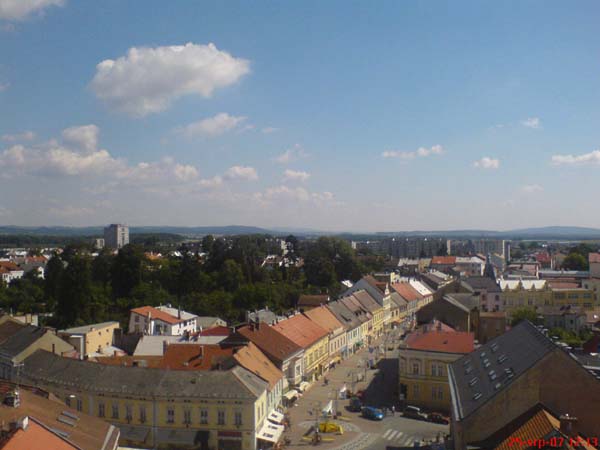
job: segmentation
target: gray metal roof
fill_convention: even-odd
[[[466,355],[449,365],[449,377],[454,413],[457,419],[466,418],[498,393],[509,387],[514,380],[526,372],[546,355],[553,351],[558,350],[554,343],[529,321],[523,321],[504,334],[494,339],[478,349]]]
[[[91,331],[96,331],[103,328],[114,325],[119,325],[119,322],[113,321],[99,323],[76,327],[60,330],[58,331],[62,333],[77,334],[85,334]]]
[[[342,302],[338,301],[334,301],[327,304],[326,306],[343,325],[346,330],[351,330],[361,325],[361,323],[354,313],[345,306]]]
[[[26,326],[18,331],[3,342],[0,346],[0,354],[12,358],[18,355],[44,335],[49,330],[34,326]]]
[[[470,311],[474,309],[479,307],[479,297],[474,295],[471,293],[452,293],[444,295],[444,299],[452,302],[454,304],[458,304]]]
[[[462,281],[462,285],[471,289],[475,291],[479,290],[484,289],[488,292],[496,292],[500,293],[501,289],[497,282],[488,277],[480,276],[474,276],[466,278]]]
[[[39,349],[26,359],[21,374],[21,380],[36,385],[81,391],[118,395],[131,395],[137,397],[200,398],[245,399],[254,400],[267,388],[267,383],[245,369],[238,366],[229,371],[178,371],[148,368],[113,366],[61,357]]]

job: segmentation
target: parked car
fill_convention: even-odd
[[[443,424],[449,424],[449,419],[440,413],[432,412],[427,415],[427,420],[434,423]]]
[[[373,420],[383,420],[384,416],[383,411],[380,409],[373,407],[367,406],[362,408],[362,416],[368,419]]]
[[[361,412],[362,410],[363,405],[361,401],[358,397],[351,397],[348,409],[353,412]]]
[[[404,417],[413,419],[418,420],[426,420],[427,416],[423,413],[419,407],[408,405],[405,409],[403,415]]]

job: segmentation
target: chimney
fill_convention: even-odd
[[[559,421],[560,419],[560,431],[568,437],[572,437],[576,436],[576,424],[578,420],[576,417],[570,416],[569,414],[565,414],[560,416]]]

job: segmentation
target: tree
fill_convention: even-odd
[[[60,294],[57,300],[56,310],[57,314],[56,318],[59,325],[65,327],[72,325],[78,322],[82,323],[86,323],[90,321],[89,307],[94,301],[92,294],[91,271],[90,261],[87,257],[79,255],[74,255],[71,258],[62,276],[59,290]]]
[[[105,289],[111,281],[111,271],[114,260],[114,257],[110,251],[104,248],[94,259],[92,262],[92,279],[93,281],[101,284]]]
[[[113,294],[115,298],[120,297],[129,297],[131,292],[142,280],[142,263],[145,257],[140,247],[130,244],[120,249],[116,257],[112,266],[111,275]]]
[[[218,275],[218,283],[225,291],[232,292],[236,290],[241,286],[244,281],[244,276],[241,268],[239,264],[235,261],[231,259],[227,259],[224,263],[222,268]]]
[[[512,314],[511,326],[514,326],[524,320],[528,320],[533,323],[536,324],[539,322],[538,315],[533,308],[521,307],[523,308],[518,308],[513,311]]]
[[[572,252],[567,255],[564,260],[561,267],[567,270],[572,270],[583,271],[588,270],[589,266],[588,261],[585,256],[579,253]]]
[[[205,252],[209,254],[212,252],[215,240],[213,236],[209,234],[209,235],[204,236],[201,242],[201,247],[203,252]]]
[[[44,273],[44,298],[49,305],[53,305],[58,298],[61,280],[64,270],[64,266],[63,261],[60,256],[54,254],[47,263]]]

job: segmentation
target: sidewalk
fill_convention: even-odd
[[[352,389],[353,374],[365,374],[364,362],[370,358],[368,347],[364,347],[350,357],[336,365],[334,369],[329,370],[325,375],[329,382],[327,386],[324,385],[324,377],[314,383],[288,411],[292,425],[291,429],[285,432],[284,436],[291,440],[291,445],[287,448],[297,448],[313,445],[302,440],[303,435],[307,432],[309,427],[316,423],[315,410],[320,411],[331,400],[337,398],[340,389],[346,384],[348,390]],[[362,433],[360,429],[351,421],[342,420],[333,421],[340,424],[344,429],[343,435],[328,434],[323,437],[333,438],[333,442],[324,442],[318,447],[325,448],[334,448],[359,438]],[[368,369],[364,380],[355,383],[354,390],[365,390],[377,373],[377,369]],[[345,409],[348,400],[337,399],[338,411],[342,413],[343,418],[355,417]],[[375,347],[383,342],[381,337],[370,346]]]

